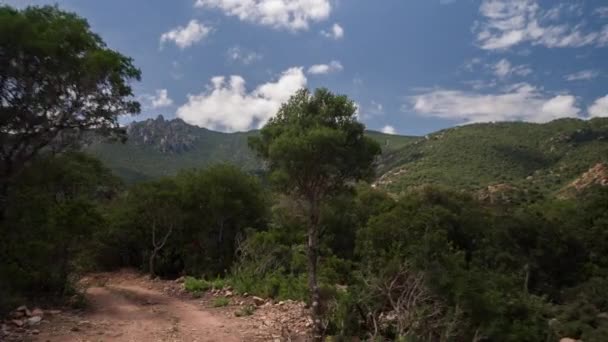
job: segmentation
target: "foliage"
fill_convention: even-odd
[[[1,223],[5,232],[0,243],[0,255],[3,261],[0,267],[0,276],[4,281],[0,285],[0,297],[20,296],[29,297],[42,294],[52,295],[60,297],[70,293],[70,278],[85,265],[83,257],[95,246],[89,237],[104,226],[104,219],[98,207],[100,203],[106,202],[119,188],[120,184],[99,161],[78,153],[69,153],[55,157],[42,159],[35,162],[20,175],[11,191],[5,220]]]
[[[373,163],[380,151],[379,144],[364,135],[364,126],[356,120],[356,105],[345,96],[337,96],[325,89],[317,89],[312,95],[308,90],[304,89],[295,94],[282,106],[277,114],[262,129],[259,137],[250,137],[250,145],[260,158],[267,162],[272,182],[282,192],[301,202],[305,209],[300,214],[304,215],[307,228],[307,256],[308,284],[311,301],[313,325],[313,341],[320,341],[322,337],[321,314],[321,296],[318,281],[318,264],[320,241],[320,228],[321,207],[329,198],[348,187],[352,182],[371,178],[374,172]]]
[[[157,253],[156,273],[162,276],[174,276],[183,273],[214,278],[225,273],[230,267],[233,261],[237,241],[246,228],[261,229],[265,224],[266,208],[264,191],[255,179],[234,167],[226,165],[218,165],[204,170],[184,172],[176,177],[138,184],[107,208],[109,225],[99,238],[103,243],[98,256],[100,263],[107,267],[132,266],[149,269],[145,261],[155,249],[151,242],[151,230],[155,222],[160,234],[168,232],[170,227],[174,227],[164,246]]]
[[[385,175],[380,183],[383,188],[395,193],[401,193],[412,187],[428,184],[475,190],[496,184],[508,184],[522,190],[522,201],[538,201],[538,197],[556,192],[597,163],[608,162],[608,144],[606,138],[608,134],[608,118],[596,118],[591,120],[562,119],[543,124],[519,122],[484,123],[455,127],[433,133],[396,151],[387,152],[380,167],[380,173]]]
[[[64,12],[53,6],[29,7],[23,10],[16,10],[8,6],[0,6],[0,99],[0,188],[0,210],[3,211],[9,183],[42,149],[49,149],[58,152],[77,143],[74,138],[84,131],[93,131],[105,134],[123,133],[118,121],[119,115],[139,112],[139,103],[133,100],[131,88],[129,82],[140,78],[140,71],[134,67],[130,58],[108,48],[100,37],[91,31],[87,21],[72,13]]]
[[[213,300],[212,306],[217,308],[218,307],[224,307],[229,305],[230,303],[230,299],[226,297],[218,297]]]
[[[203,279],[199,279],[189,276],[184,279],[184,289],[189,292],[193,293],[197,293],[204,292],[208,290],[212,287],[209,283]]]
[[[228,163],[235,165],[249,172],[259,174],[263,172],[264,165],[248,147],[248,137],[259,136],[259,131],[227,133],[218,132],[187,124],[180,119],[167,120],[160,116],[155,119],[150,119],[131,123],[128,132],[128,140],[124,143],[115,143],[103,141],[96,141],[86,147],[87,151],[100,159],[127,183],[133,183],[176,175],[182,170],[186,169],[210,167],[215,164]],[[372,131],[366,131],[366,135],[379,143],[385,152],[392,151],[419,138],[414,137],[384,134]]]
[[[239,309],[240,310],[235,311],[235,316],[237,317],[241,317],[250,316],[254,314],[256,309],[256,306],[252,304],[248,304]]]

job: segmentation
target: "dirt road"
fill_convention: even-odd
[[[107,341],[224,341],[233,342],[249,340],[240,333],[241,327],[231,321],[202,310],[193,304],[170,297],[158,291],[144,287],[141,283],[122,279],[119,284],[109,282],[102,286],[92,286],[85,292],[91,306],[83,314],[73,318],[68,315],[50,321],[47,327],[41,326],[39,335],[31,337],[33,341],[50,341],[54,342]]]

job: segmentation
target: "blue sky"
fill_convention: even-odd
[[[418,135],[455,125],[477,122],[516,120],[544,122],[563,117],[585,118],[608,115],[608,2],[603,0],[380,0],[87,0],[9,0],[9,4],[19,6],[53,3],[86,17],[94,30],[113,48],[132,57],[143,72],[143,81],[134,85],[144,108],[138,120],[162,114],[167,118],[180,117],[189,123],[221,131],[239,131],[259,127],[275,113],[279,105],[300,87],[327,87],[335,92],[349,95],[358,104],[360,119],[371,129]]]

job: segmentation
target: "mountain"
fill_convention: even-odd
[[[394,193],[399,193],[411,187],[429,184],[479,191],[480,197],[491,199],[524,195],[529,196],[551,193],[560,194],[570,193],[588,184],[602,183],[608,160],[608,118],[597,118],[591,120],[561,119],[545,124],[518,122],[473,124],[446,129],[421,137],[389,135],[373,131],[365,133],[381,144],[384,153],[378,162],[378,178],[374,185]],[[128,128],[128,139],[125,144],[96,142],[87,147],[88,151],[98,157],[127,182],[132,182],[175,174],[182,169],[201,167],[224,162],[233,163],[253,172],[260,171],[263,165],[251,152],[247,144],[248,137],[257,134],[257,131],[230,133],[222,133],[190,125],[179,119],[167,120],[160,117],[132,123]]]
[[[179,170],[206,166],[217,163],[232,163],[251,171],[258,171],[262,168],[262,164],[253,154],[248,147],[247,141],[249,136],[256,135],[257,131],[229,133],[222,133],[187,124],[180,119],[166,120],[160,115],[158,118],[133,123],[128,126],[128,139],[126,143],[120,143],[94,142],[86,148],[88,152],[99,158],[117,174],[127,182],[133,182],[176,174]],[[385,134],[373,131],[367,131],[368,135],[380,143],[384,151],[388,152],[397,150],[420,138]]]
[[[382,176],[376,182],[376,186],[397,193],[407,188],[424,184],[444,185],[466,189],[481,190],[488,192],[515,191],[528,191],[545,193],[559,191],[590,170],[599,169],[608,161],[608,118],[596,118],[591,120],[561,119],[544,124],[518,122],[474,124],[447,129],[426,136],[387,153],[384,157],[384,162],[379,171]]]

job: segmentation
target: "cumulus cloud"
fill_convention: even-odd
[[[261,54],[251,51],[244,49],[238,46],[235,46],[227,50],[227,56],[230,61],[235,62],[241,63],[245,65],[249,65],[253,63],[262,59],[263,57]]]
[[[178,108],[176,115],[188,123],[206,128],[228,132],[241,131],[262,127],[268,120],[276,114],[282,103],[286,102],[296,91],[306,86],[307,80],[302,67],[293,67],[283,72],[278,79],[258,86],[250,92],[245,88],[245,80],[240,76],[235,75],[228,77],[221,76],[213,77],[206,90],[199,94],[188,95],[188,102]]]
[[[576,4],[566,5],[562,4],[547,10],[542,9],[536,0],[483,0],[479,10],[483,18],[482,22],[476,24],[474,28],[479,46],[486,50],[495,50],[506,49],[527,42],[536,45],[540,45],[550,48],[578,47],[592,45],[602,46],[608,44],[608,25],[599,31],[585,31],[582,24],[572,25],[556,22],[560,17],[561,12],[566,11],[572,12],[579,8]]]
[[[327,31],[323,30],[321,32],[322,35],[328,38],[336,40],[342,39],[344,36],[344,29],[337,23],[335,23],[330,30]]]
[[[605,96],[598,99],[588,108],[588,112],[590,117],[608,117],[608,95]]]
[[[315,22],[327,19],[331,12],[331,7],[330,0],[197,0],[194,7],[199,7],[214,8],[223,11],[226,15],[238,17],[240,20],[259,24],[279,29],[288,29],[294,31],[308,29],[310,22]]]
[[[515,66],[510,63],[507,59],[502,59],[495,64],[491,66],[494,74],[498,77],[502,79],[506,78],[512,75],[525,76],[529,75],[532,71],[528,66],[522,65]]]
[[[205,38],[212,32],[213,28],[205,25],[196,20],[192,20],[185,26],[179,26],[161,35],[160,39],[161,47],[167,42],[172,42],[182,49],[189,47]]]
[[[394,127],[390,125],[387,125],[383,127],[381,131],[386,134],[390,134],[392,135],[396,134],[396,131]]]
[[[313,65],[308,69],[308,73],[317,75],[320,74],[326,74],[334,72],[338,72],[343,70],[343,68],[342,64],[338,61],[334,60],[335,61],[332,61],[328,64],[321,64]]]
[[[152,108],[154,109],[166,107],[173,105],[173,100],[169,97],[167,89],[157,89],[155,95],[145,94],[140,97],[143,103],[144,107]]]
[[[519,120],[535,122],[547,122],[555,119],[567,117],[579,117],[580,109],[577,105],[575,97],[569,94],[552,96],[544,93],[538,89],[526,83],[520,83],[505,89],[501,92],[485,94],[483,93],[441,89],[432,90],[409,97],[410,104],[407,108],[425,116],[430,116],[456,120],[463,120],[467,123],[502,121],[515,121]]]
[[[581,70],[583,71],[576,72],[565,76],[564,78],[568,81],[579,81],[590,80],[595,78],[599,76],[600,73],[596,70]]]

